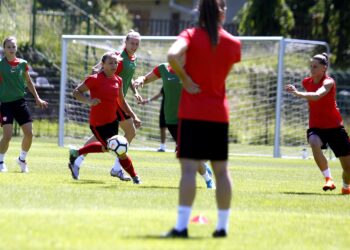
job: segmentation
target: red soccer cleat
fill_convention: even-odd
[[[342,194],[345,195],[350,195],[350,188],[345,189],[347,188],[342,188]]]
[[[326,182],[324,186],[323,185],[323,190],[325,191],[329,190],[331,191],[335,189],[336,189],[336,187],[334,183],[333,179],[329,178],[326,178]]]

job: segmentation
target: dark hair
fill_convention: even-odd
[[[226,4],[225,0],[201,0],[199,4],[199,26],[205,29],[208,33],[212,46],[216,46],[218,43],[218,26],[220,23],[220,11],[221,11],[225,10],[226,6]]]
[[[105,63],[107,59],[111,57],[115,57],[116,58],[118,62],[122,61],[122,57],[118,55],[114,52],[113,51],[109,51],[109,52],[104,53],[101,59],[101,62],[104,63]]]
[[[317,59],[315,60],[319,61],[319,63],[323,65],[328,66],[329,62],[327,53],[321,53],[323,54],[318,54],[312,57],[312,59]]]
[[[5,48],[6,43],[9,41],[15,41],[13,42],[17,43],[16,37],[12,36],[8,36],[10,37],[5,38],[3,42],[3,48]]]

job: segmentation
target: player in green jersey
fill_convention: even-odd
[[[16,120],[23,132],[23,136],[20,154],[16,161],[23,173],[27,173],[29,171],[26,161],[26,157],[32,143],[32,139],[33,135],[32,130],[32,119],[26,102],[24,98],[26,94],[25,90],[28,89],[34,97],[37,105],[41,108],[47,108],[48,103],[40,98],[37,92],[28,72],[28,65],[26,61],[16,57],[17,47],[17,42],[15,37],[8,37],[3,41],[4,53],[4,57],[0,61],[0,100],[1,104],[0,109],[0,121],[3,131],[2,137],[0,141],[0,172],[6,172],[7,170],[4,160],[5,154],[7,152],[12,135],[13,127],[13,121]]]

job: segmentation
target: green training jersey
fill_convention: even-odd
[[[120,55],[123,59],[122,64],[122,68],[120,72],[119,72],[118,68],[116,73],[122,78],[123,82],[123,91],[125,97],[126,95],[132,80],[136,68],[137,62],[137,58],[135,54],[133,57],[134,58],[130,58],[125,49],[123,51]]]
[[[160,75],[162,79],[164,92],[164,111],[166,124],[170,125],[174,125],[178,123],[178,110],[181,93],[182,88],[182,84],[180,80],[176,74],[170,69],[167,63],[159,64],[158,68]]]
[[[26,87],[25,74],[27,67],[27,61],[21,59],[17,59],[19,63],[15,66],[13,66],[9,63],[5,57],[0,60],[0,102],[4,103],[5,102],[10,102],[18,100],[24,98],[25,94],[26,94],[25,89]]]

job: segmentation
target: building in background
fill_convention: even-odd
[[[196,19],[196,15],[194,10],[198,1],[196,0],[118,0],[117,3],[123,4],[127,7],[129,11],[134,17],[135,28],[137,28],[142,35],[177,35],[182,30],[194,23]],[[234,1],[227,1],[227,12],[226,25],[228,26],[232,25],[232,19],[237,13],[246,1],[247,0],[238,0]],[[229,27],[228,31],[232,31]]]

